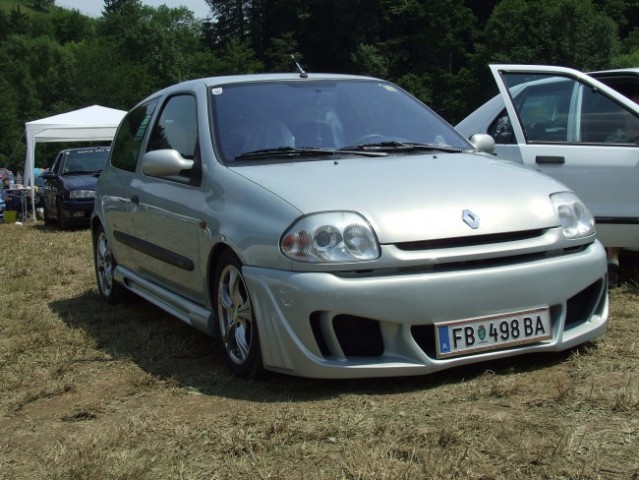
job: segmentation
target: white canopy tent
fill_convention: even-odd
[[[36,143],[55,142],[89,142],[112,141],[119,123],[127,112],[97,105],[88,107],[42,119],[25,123],[26,145],[26,153],[24,177],[24,185],[33,186],[33,174]]]
[[[26,154],[23,183],[28,187],[34,187],[34,169],[35,149],[37,142],[89,142],[112,141],[119,123],[127,112],[97,105],[25,123],[26,147]],[[33,197],[33,188],[31,190]]]

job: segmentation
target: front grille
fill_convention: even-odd
[[[547,231],[544,229],[536,229],[524,231],[461,237],[397,243],[395,245],[398,249],[406,251],[414,251],[466,247],[481,245],[495,244],[515,241],[526,240],[542,236]]]

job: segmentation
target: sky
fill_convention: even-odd
[[[196,18],[207,18],[210,14],[210,8],[204,0],[141,0],[141,3],[154,7],[158,7],[162,4],[172,8],[184,6],[193,12]],[[103,0],[55,0],[55,5],[61,7],[78,10],[85,15],[93,17],[100,17],[104,8],[104,4]]]

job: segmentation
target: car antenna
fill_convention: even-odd
[[[299,73],[301,78],[308,78],[308,75],[296,60],[294,55],[291,55],[291,57],[294,62],[297,69]]]

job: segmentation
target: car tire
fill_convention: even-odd
[[[222,350],[226,364],[237,377],[254,378],[262,375],[263,371],[259,337],[257,324],[248,288],[242,274],[242,263],[229,251],[223,253],[215,272],[213,297],[218,329],[217,339]]]
[[[117,264],[109,245],[106,235],[102,226],[99,226],[93,236],[94,263],[96,275],[97,284],[100,295],[107,303],[116,303],[122,300],[126,289],[116,281],[114,277],[114,271]]]
[[[59,230],[64,230],[68,227],[67,223],[64,218],[64,214],[62,206],[60,202],[58,202],[57,207],[57,223]]]
[[[44,211],[43,215],[44,217],[44,224],[47,225],[52,225],[56,222],[53,221],[55,220],[50,217],[48,207],[47,209],[46,204],[43,209]]]

